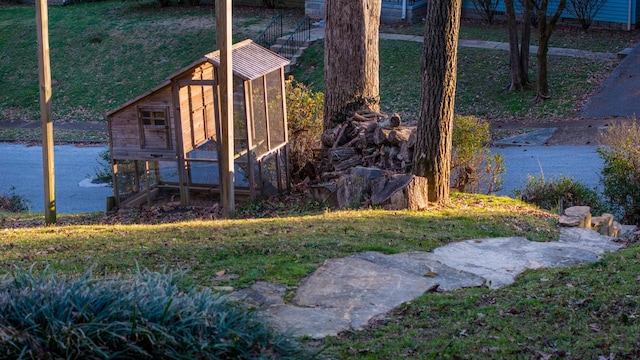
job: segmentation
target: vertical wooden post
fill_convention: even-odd
[[[216,0],[216,20],[217,42],[220,53],[220,67],[219,72],[220,100],[221,128],[221,156],[220,156],[222,172],[221,185],[221,198],[222,202],[223,216],[228,217],[232,217],[235,211],[234,182],[234,155],[233,100],[232,43],[231,0]]]
[[[181,104],[182,104],[182,100],[180,97],[180,83],[174,80],[172,85],[174,114],[174,132],[176,135],[177,167],[178,171],[180,198],[182,207],[187,207],[190,203],[189,181],[186,165],[184,148],[184,133]],[[186,100],[189,101],[189,107],[191,101],[188,97]]]
[[[54,164],[53,127],[51,105],[51,78],[48,33],[48,17],[47,0],[36,0],[36,22],[37,32],[39,76],[40,100],[40,107],[42,127],[42,144],[43,166],[44,194],[45,224],[50,225],[56,223],[55,173]]]

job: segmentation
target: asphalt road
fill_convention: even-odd
[[[544,176],[546,180],[563,175],[568,177],[572,177],[590,187],[599,187],[599,175],[604,163],[596,152],[597,146],[514,146],[516,147],[493,148],[492,151],[503,154],[506,173],[503,177],[503,187],[497,194],[511,196],[514,190],[524,188],[527,181],[528,176]]]
[[[582,118],[600,118],[619,117],[626,118],[631,117],[636,118],[640,113],[640,101],[638,101],[640,94],[640,86],[638,86],[640,75],[640,46],[636,46],[614,70],[603,84],[599,87],[591,98],[584,106],[579,116]]]
[[[72,145],[56,145],[54,155],[57,213],[77,213],[106,211],[106,197],[113,194],[113,189],[109,187],[96,186],[86,179],[95,173],[95,169],[98,165],[99,153],[107,147],[88,146],[80,147]],[[44,190],[42,156],[42,148],[38,146],[30,146],[19,144],[0,143],[0,194],[8,194],[12,191],[16,194],[26,197],[29,201],[33,212],[44,212]]]
[[[542,174],[547,178],[563,175],[574,178],[591,187],[596,187],[599,183],[599,174],[603,164],[594,146],[514,146],[491,149],[504,156],[506,173],[503,177],[504,183],[498,195],[512,196],[514,190],[523,188],[529,175],[538,176]],[[56,145],[55,150],[55,164],[57,213],[76,213],[106,211],[106,197],[112,195],[112,188],[92,186],[87,178],[95,173],[95,168],[98,164],[99,154],[106,147],[79,147],[71,145]],[[42,173],[42,149],[38,146],[30,146],[4,143],[0,143],[0,194],[8,194],[13,187],[16,194],[25,196],[31,202],[31,211],[44,212],[44,195]]]

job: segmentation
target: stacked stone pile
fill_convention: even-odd
[[[578,227],[593,230],[602,235],[613,237],[620,237],[625,227],[615,220],[613,214],[604,213],[599,216],[592,216],[590,207],[586,206],[575,206],[566,209],[559,219],[560,226],[565,227]]]

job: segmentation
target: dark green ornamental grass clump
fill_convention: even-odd
[[[11,277],[0,284],[0,358],[15,359],[248,359],[266,358],[291,359],[308,358],[291,340],[273,332],[251,311],[229,302],[223,297],[208,290],[197,290],[177,284],[180,279],[172,274],[139,272],[133,279],[93,279],[90,273],[77,280],[54,276],[46,271],[40,274],[30,271],[16,270]]]

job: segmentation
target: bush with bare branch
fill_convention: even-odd
[[[498,0],[472,0],[472,3],[475,9],[481,16],[484,20],[491,24],[494,16],[496,13],[496,9],[498,4]]]
[[[587,31],[591,25],[595,17],[605,4],[607,0],[569,0],[569,5],[566,9],[569,13],[575,17],[580,23],[583,30]]]

